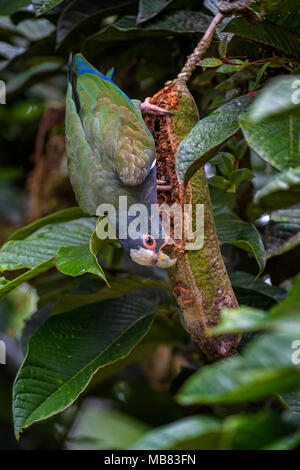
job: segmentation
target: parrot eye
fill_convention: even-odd
[[[149,249],[154,251],[156,247],[156,240],[150,235],[145,235],[143,238],[143,244],[145,248]]]

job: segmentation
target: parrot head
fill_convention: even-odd
[[[119,238],[121,245],[130,256],[131,259],[136,263],[143,266],[154,266],[160,268],[169,268],[176,263],[177,259],[172,259],[161,250],[169,243],[162,227],[161,220],[159,220],[159,236],[156,238],[150,233],[143,234],[142,232],[138,233],[138,237],[131,238],[129,233],[126,239]]]
[[[136,263],[145,266],[155,266],[161,268],[169,268],[175,264],[177,260],[175,259],[171,259],[167,254],[163,253],[162,248],[168,243],[164,240],[160,239],[156,239],[150,234],[146,234],[141,238],[137,240],[131,240],[128,244],[133,246],[129,248],[129,252],[131,259]]]

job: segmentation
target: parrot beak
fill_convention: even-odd
[[[160,251],[157,258],[157,262],[156,262],[155,266],[161,268],[166,269],[171,267],[174,266],[177,260],[176,258],[174,259],[172,259],[167,255],[161,251]]]

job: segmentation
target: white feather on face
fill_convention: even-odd
[[[158,254],[155,251],[140,247],[141,248],[135,249],[130,249],[130,255],[131,259],[136,263],[143,266],[154,266],[165,269],[172,266],[176,263],[177,259],[172,259],[167,255],[160,251]]]

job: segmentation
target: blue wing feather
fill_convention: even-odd
[[[74,86],[73,79],[73,73],[77,77],[81,75],[86,73],[96,75],[106,81],[110,82],[114,87],[119,94],[127,99],[131,105],[135,108],[135,106],[128,96],[112,81],[113,71],[109,77],[103,74],[94,67],[87,61],[84,58],[81,54],[77,54],[73,57],[70,53],[69,64],[69,79]]]

